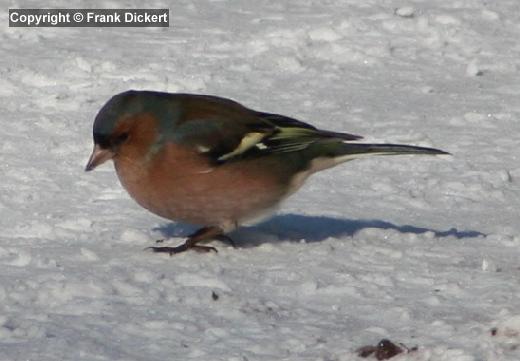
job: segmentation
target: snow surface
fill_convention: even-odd
[[[356,349],[386,338],[419,350],[395,356],[395,360],[487,361],[520,359],[520,229],[518,211],[520,204],[520,78],[520,3],[516,0],[487,1],[475,0],[317,0],[80,2],[47,0],[3,2],[0,48],[0,120],[0,360],[306,360],[341,361],[358,359]],[[171,236],[174,245],[193,228],[156,217],[135,204],[120,186],[110,164],[90,173],[82,172],[91,149],[91,126],[96,112],[111,95],[131,88],[204,93],[230,97],[256,109],[290,115],[328,129],[365,135],[369,141],[398,142],[436,147],[453,153],[453,158],[409,156],[376,158],[351,162],[315,176],[268,221],[235,232],[236,249],[216,242],[219,254],[186,253],[171,258],[142,250],[158,239]],[[8,28],[7,7],[170,7],[170,29]]]

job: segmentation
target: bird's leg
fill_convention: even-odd
[[[222,242],[226,242],[230,244],[233,248],[238,248],[233,240],[233,239],[226,235],[223,234],[215,236],[215,239],[218,240]]]
[[[202,246],[197,244],[197,243],[214,239],[222,240],[223,239],[230,240],[230,238],[224,235],[222,229],[218,227],[213,226],[209,227],[205,227],[198,230],[194,233],[188,237],[184,244],[178,246],[172,247],[149,247],[153,252],[162,253],[168,253],[171,255],[183,252],[191,249],[200,252],[208,252],[213,251],[217,252],[216,248],[209,246]]]

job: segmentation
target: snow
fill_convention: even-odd
[[[399,1],[240,1],[69,2],[47,1],[45,7],[170,7],[170,29],[89,28],[7,28],[7,12],[0,14],[4,26],[0,31],[1,94],[0,161],[0,360],[341,360],[357,360],[356,349],[386,339],[419,349],[395,356],[395,360],[447,361],[518,360],[520,356],[520,228],[517,217],[520,204],[519,124],[520,14],[517,0]],[[111,95],[129,89],[194,92],[230,97],[256,109],[289,115],[328,129],[365,135],[369,141],[430,145],[453,153],[453,157],[380,157],[351,162],[315,176],[269,220],[239,229],[232,235],[239,248],[215,241],[219,254],[188,253],[169,257],[144,250],[159,238],[176,245],[194,228],[156,217],[134,203],[120,185],[110,164],[90,173],[82,172],[92,147],[91,130],[94,114]],[[4,8],[43,6],[40,1],[4,1]]]

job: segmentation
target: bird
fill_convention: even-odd
[[[361,136],[352,134],[319,129],[305,122],[283,115],[253,110],[233,100],[213,95],[162,92],[146,90],[129,90],[113,96],[101,108],[95,118],[93,126],[94,148],[85,169],[90,171],[111,159],[121,184],[138,204],[155,214],[169,220],[198,226],[197,231],[187,237],[184,243],[171,247],[149,247],[153,252],[175,254],[191,250],[202,252],[217,251],[215,247],[206,244],[214,240],[232,241],[227,234],[245,222],[256,219],[275,209],[281,202],[299,189],[311,174],[366,155],[396,155],[415,154],[440,155],[449,153],[438,149],[410,145],[359,143]]]

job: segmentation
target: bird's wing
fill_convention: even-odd
[[[318,129],[311,125],[295,119],[278,114],[262,113],[257,113],[258,116],[271,122],[276,127],[276,131],[270,136],[265,138],[262,142],[264,153],[272,153],[298,151],[306,148],[310,145],[318,141],[331,140],[351,141],[361,139],[361,136],[345,133],[327,131]]]
[[[319,140],[332,139],[347,141],[360,139],[360,136],[344,133],[339,133],[320,130],[308,124],[289,117],[276,114],[257,112],[244,107],[239,104],[229,100],[210,96],[204,96],[191,106],[189,102],[185,102],[183,117],[176,125],[175,133],[179,142],[189,146],[219,164],[249,157],[259,157],[275,153],[300,151]]]

